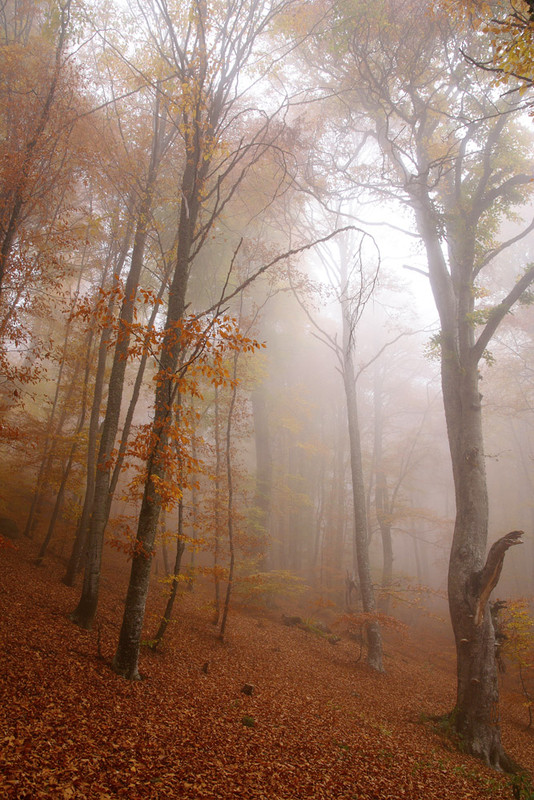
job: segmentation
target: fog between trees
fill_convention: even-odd
[[[231,601],[294,593],[302,579],[326,605],[363,609],[371,667],[381,670],[380,614],[417,622],[420,607],[443,614],[460,581],[476,584],[485,635],[469,655],[469,680],[483,683],[494,642],[485,589],[502,598],[532,594],[532,295],[532,123],[517,85],[495,86],[495,77],[472,62],[490,59],[489,41],[439,5],[394,1],[378,3],[267,2],[94,4],[66,1],[1,6],[0,417],[2,460],[0,512],[33,541],[40,565],[55,557],[65,561],[66,583],[80,587],[73,621],[90,628],[97,612],[101,559],[128,556],[132,571],[114,669],[135,679],[150,573],[176,575],[172,589],[207,581],[221,638],[231,632]],[[506,768],[499,740],[471,727],[460,680],[458,707],[471,752]],[[498,589],[486,577],[488,545],[516,529],[526,531],[523,544],[507,553]],[[492,683],[485,698],[468,698],[470,704],[496,702]],[[475,641],[479,629],[467,634],[456,625],[457,641]],[[452,599],[452,615],[467,616]]]

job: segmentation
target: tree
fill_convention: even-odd
[[[261,35],[267,31],[273,20],[289,6],[289,2],[249,2],[241,0],[223,5],[195,2],[175,17],[165,0],[156,0],[149,8],[154,21],[152,34],[158,43],[162,59],[178,78],[179,92],[175,100],[185,155],[179,193],[176,254],[170,286],[163,337],[159,357],[150,450],[147,461],[143,496],[138,522],[136,546],[118,646],[113,662],[114,670],[125,677],[138,679],[138,657],[150,572],[152,553],[161,505],[161,490],[166,478],[166,456],[169,445],[171,413],[184,369],[177,370],[183,343],[185,309],[191,266],[217,221],[251,167],[273,146],[281,127],[275,124],[276,113],[254,112],[241,102],[239,82]],[[194,351],[208,342],[210,325]],[[249,135],[243,135],[241,126],[247,122]]]
[[[342,317],[342,372],[347,408],[353,499],[355,553],[363,611],[372,616],[377,611],[370,568],[368,543],[369,539],[366,494],[363,474],[358,405],[356,390],[356,373],[354,361],[354,350],[357,324],[375,287],[378,271],[369,276],[365,274],[362,261],[364,246],[362,242],[353,254],[347,247],[340,248],[339,277],[339,295]],[[371,618],[365,625],[368,643],[368,662],[376,671],[383,671],[380,627],[377,620]]]
[[[82,593],[76,609],[71,614],[72,621],[84,628],[90,628],[96,612],[99,590],[104,533],[110,510],[112,495],[111,489],[112,455],[118,430],[126,368],[129,351],[132,324],[134,319],[136,296],[143,267],[146,244],[151,221],[151,215],[156,182],[161,161],[172,137],[167,133],[166,116],[160,107],[161,97],[157,92],[154,103],[152,144],[149,162],[138,208],[136,227],[129,271],[125,282],[123,299],[120,312],[112,369],[109,380],[107,405],[100,440],[93,495],[91,502],[91,516],[87,543],[88,551],[85,567]],[[92,481],[92,475],[87,478]]]
[[[126,208],[122,209],[118,197],[115,205],[121,210],[114,215],[106,255],[106,265],[101,288],[104,293],[108,269],[112,267],[113,279],[111,288],[104,307],[104,320],[100,329],[90,415],[87,436],[87,457],[84,498],[76,529],[76,533],[63,582],[69,586],[74,586],[76,576],[79,570],[86,545],[88,529],[94,496],[98,450],[98,436],[103,394],[105,385],[107,358],[114,325],[114,309],[117,302],[121,275],[131,244],[134,221],[130,208],[131,202],[126,204]],[[92,323],[97,322],[99,301],[90,317]],[[124,210],[126,216],[123,234],[119,235],[121,227],[121,212]]]
[[[366,496],[358,406],[357,385],[357,372],[354,359],[356,346],[357,327],[376,286],[380,259],[372,238],[359,231],[359,241],[352,230],[337,240],[337,252],[335,256],[326,248],[320,248],[321,259],[335,297],[340,306],[342,343],[338,343],[337,338],[320,329],[315,321],[310,317],[322,340],[334,353],[338,361],[343,382],[346,405],[353,503],[353,569],[359,580],[359,589],[363,610],[369,617],[365,625],[368,649],[368,664],[379,672],[383,671],[382,646],[380,627],[376,616],[376,604],[369,557],[368,505]]]
[[[495,767],[511,767],[502,747],[498,719],[498,686],[494,650],[494,633],[487,600],[497,581],[506,551],[522,539],[516,530],[495,542],[486,559],[488,513],[479,369],[490,340],[505,317],[534,280],[534,267],[528,266],[496,304],[485,307],[478,301],[482,276],[497,255],[533,228],[529,224],[501,243],[497,238],[502,217],[524,203],[532,190],[530,148],[520,123],[514,120],[518,97],[497,98],[484,78],[465,62],[459,49],[466,33],[446,15],[425,6],[424,14],[409,1],[398,3],[382,2],[370,15],[361,3],[340,4],[350,58],[343,62],[344,89],[351,94],[353,110],[381,150],[382,168],[356,171],[355,180],[383,196],[401,199],[411,210],[425,249],[429,279],[442,326],[436,342],[440,352],[443,399],[456,495],[456,519],[449,565],[449,603],[457,650],[457,701],[449,720],[469,751]]]
[[[482,58],[468,47],[463,50],[465,56],[472,64],[493,74],[496,86],[505,86],[512,81],[514,85],[519,81],[521,94],[534,86],[533,51],[534,6],[531,0],[517,0],[509,3],[505,0],[489,3],[484,0],[469,0],[460,10],[455,3],[454,12],[464,16],[467,24],[484,34],[490,45],[489,51]],[[450,0],[439,0],[442,6],[451,8],[452,4]],[[532,101],[528,95],[524,100],[527,108],[532,108]]]
[[[22,6],[9,0],[0,8],[0,108],[0,322],[0,373],[3,384],[17,394],[21,385],[37,378],[42,357],[48,352],[39,336],[32,331],[31,319],[45,318],[51,312],[46,298],[53,292],[58,297],[63,283],[72,271],[71,254],[85,232],[79,224],[80,210],[83,206],[82,193],[74,189],[86,169],[95,143],[89,140],[79,76],[69,55],[68,46],[73,27],[71,1],[34,3]],[[20,352],[25,348],[32,350],[32,357],[21,364],[8,353],[10,349]]]

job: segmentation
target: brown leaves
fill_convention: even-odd
[[[487,799],[491,781],[494,800],[510,796],[504,781],[472,760],[446,748],[434,733],[416,722],[421,712],[438,713],[451,707],[454,696],[453,650],[444,638],[428,632],[419,640],[410,632],[387,631],[388,674],[377,677],[362,664],[355,664],[354,643],[342,639],[333,649],[326,639],[282,624],[280,616],[234,614],[229,641],[225,646],[217,640],[201,590],[184,595],[164,649],[155,655],[144,649],[140,660],[144,681],[133,684],[118,678],[98,656],[97,635],[72,627],[65,614],[72,605],[71,591],[59,582],[61,571],[51,574],[31,567],[27,542],[23,539],[18,552],[2,551],[1,605],[3,642],[0,651],[0,796],[8,800],[54,798],[62,800],[163,800],[246,799],[383,800]],[[115,644],[125,583],[119,554],[113,553],[104,584],[100,617],[102,654],[109,660]],[[148,626],[162,608],[157,586],[147,613]],[[517,732],[506,731],[505,740],[513,755]],[[525,743],[517,739],[522,762],[529,758]],[[251,694],[241,692],[246,684],[255,686]]]

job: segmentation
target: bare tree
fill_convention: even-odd
[[[368,663],[374,670],[383,671],[382,644],[379,622],[374,616],[377,610],[369,560],[369,543],[368,514],[362,455],[357,392],[357,371],[354,360],[358,324],[371,297],[377,282],[380,259],[372,238],[361,231],[352,230],[336,240],[337,250],[335,254],[325,246],[319,249],[320,257],[341,310],[342,328],[342,341],[320,329],[315,319],[306,311],[320,338],[336,355],[343,380],[348,429],[353,502],[353,559],[353,569],[359,580],[359,589],[363,610],[369,617],[365,624],[368,646]],[[366,262],[372,263],[370,269]]]

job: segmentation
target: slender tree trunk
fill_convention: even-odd
[[[101,333],[98,353],[88,434],[87,453],[86,483],[83,504],[69,561],[63,581],[67,586],[74,586],[77,574],[81,566],[87,538],[95,486],[99,428],[109,343],[111,336],[112,325],[110,320],[104,327]],[[120,277],[131,244],[133,219],[129,216],[127,227],[117,261],[115,265],[112,291],[107,307],[107,318],[111,320],[115,303],[115,291],[119,285]],[[127,208],[128,215],[134,201],[129,201]]]
[[[226,435],[226,470],[227,492],[227,526],[229,553],[229,570],[224,603],[222,611],[222,617],[219,635],[220,640],[223,641],[225,636],[234,577],[235,559],[234,524],[234,512],[233,479],[231,452],[233,415],[237,394],[237,368],[239,353],[234,353],[233,374],[233,384],[227,420]]]
[[[49,468],[51,464],[51,457],[54,447],[54,437],[57,438],[66,414],[68,399],[72,393],[74,385],[74,379],[71,383],[64,406],[60,423],[54,432],[55,418],[59,402],[59,398],[63,375],[70,345],[71,320],[67,319],[62,351],[52,405],[46,427],[43,455],[24,532],[25,537],[32,538],[42,497],[43,485]],[[82,272],[80,269],[75,297],[78,298],[81,282]]]
[[[325,533],[325,517],[327,512],[325,508],[327,505],[326,490],[325,459],[323,458],[320,463],[317,477],[315,482],[314,493],[316,500],[316,509],[312,547],[311,570],[310,568],[311,575],[316,577],[318,572],[318,585],[322,588],[324,580],[324,574],[323,570],[325,549],[329,546]]]
[[[59,517],[62,508],[66,487],[70,473],[74,457],[77,447],[76,441],[71,448],[68,459],[63,470],[61,482],[56,498],[53,511],[50,520],[47,532],[40,549],[35,563],[39,566],[41,565],[53,535],[57,521]]]
[[[209,159],[202,160],[197,142],[188,155],[182,180],[182,199],[180,209],[177,250],[174,273],[169,292],[169,300],[164,339],[160,360],[159,378],[156,389],[154,418],[152,426],[152,449],[147,465],[144,491],[138,523],[135,553],[133,557],[127,596],[117,650],[112,664],[113,670],[127,679],[139,679],[138,660],[150,575],[152,555],[161,506],[161,502],[157,487],[165,479],[166,467],[165,461],[169,435],[168,429],[178,389],[176,372],[181,350],[181,343],[175,327],[182,320],[185,310],[193,236],[200,208],[200,192],[204,177],[209,167]]]
[[[345,426],[341,424],[342,420],[338,419],[336,423],[337,433],[337,446],[334,458],[333,481],[333,519],[334,533],[332,567],[339,583],[343,573],[343,566],[345,562],[345,489],[346,459],[345,440],[346,442]]]
[[[254,524],[257,540],[257,551],[260,556],[259,570],[265,569],[267,558],[269,525],[272,491],[272,458],[268,414],[264,387],[257,387],[252,393],[251,397],[254,426],[256,465],[256,480],[254,504],[255,513]]]
[[[361,448],[354,367],[351,353],[346,348],[343,374],[347,407],[350,455],[354,510],[354,534],[355,570],[358,574],[363,611],[368,614],[377,613],[369,559],[367,514]],[[371,620],[365,623],[368,650],[367,659],[370,666],[377,671],[383,672],[382,644],[380,628],[377,620]]]
[[[354,572],[359,576],[359,585],[363,611],[371,616],[376,613],[376,604],[370,566],[369,549],[368,520],[362,458],[355,370],[353,353],[355,332],[357,318],[351,297],[347,271],[348,267],[348,254],[342,251],[340,267],[340,295],[342,315],[343,348],[342,355],[342,367],[347,413],[353,500],[354,526]],[[376,619],[370,619],[365,625],[368,651],[367,656],[368,664],[378,672],[384,671],[383,664],[382,641],[379,623]],[[362,295],[357,301],[359,310]]]
[[[54,429],[52,423],[53,418],[52,411],[47,430],[47,440],[45,444],[46,449],[42,460],[29,514],[25,528],[24,535],[31,539],[36,526],[39,520],[40,516],[46,482],[56,456],[57,448],[57,444],[62,433],[69,409],[69,402],[74,391],[79,364],[77,362],[75,373],[69,385],[63,404],[57,424]],[[55,413],[57,401],[55,400],[53,410]]]
[[[222,463],[220,437],[220,418],[219,395],[218,387],[215,385],[214,408],[214,426],[215,458],[215,482],[214,505],[214,530],[215,534],[213,564],[214,572],[214,613],[212,621],[215,626],[219,623],[220,613],[220,579],[219,575],[220,561],[220,554],[222,533],[221,514],[221,477]]]
[[[84,427],[87,409],[87,395],[92,349],[92,344],[93,332],[90,331],[88,337],[83,397],[79,418],[74,435],[74,440],[72,444],[67,462],[64,468],[60,485],[56,498],[53,511],[46,536],[41,546],[36,562],[37,566],[41,564],[45,555],[53,534],[57,520],[61,511],[66,487],[78,445],[80,435]],[[74,371],[76,376],[77,370]]]
[[[97,608],[105,527],[108,519],[112,451],[114,447],[118,428],[130,339],[129,327],[133,320],[136,294],[143,266],[153,195],[161,153],[161,130],[159,126],[159,94],[155,110],[155,129],[153,137],[151,160],[143,200],[139,210],[130,269],[125,286],[125,294],[121,309],[112,369],[109,382],[107,407],[101,435],[88,540],[88,553],[85,567],[82,593],[77,607],[71,615],[72,621],[84,628],[91,628]]]
[[[149,357],[149,347],[147,346],[144,350],[140,360],[122,430],[116,460],[111,477],[109,489],[107,519],[111,509],[111,504],[121,472],[135,412],[139,398]],[[150,342],[150,336],[153,332],[163,296],[168,286],[169,275],[167,273],[163,279],[156,300],[146,327],[146,340]]]
[[[393,566],[393,553],[391,531],[391,512],[387,480],[383,467],[383,394],[382,390],[383,378],[382,374],[377,370],[375,374],[374,397],[374,453],[375,475],[375,510],[381,534],[383,557],[381,596],[379,603],[380,611],[386,614],[389,612],[390,599],[389,588],[392,582]]]
[[[390,596],[390,588],[392,583],[393,569],[393,553],[391,529],[391,515],[389,505],[389,496],[386,475],[382,472],[378,472],[376,476],[375,501],[376,512],[381,534],[383,557],[382,580],[381,584],[382,594],[379,606],[381,611],[386,614],[389,614]]]
[[[185,550],[185,543],[183,539],[183,498],[181,498],[178,507],[178,527],[176,545],[176,553],[171,585],[165,610],[161,620],[156,634],[150,645],[152,650],[156,650],[162,640],[172,616],[173,607],[176,597],[179,581],[182,557]]]
[[[191,539],[196,539],[198,528],[199,502],[199,494],[196,481],[194,481],[191,490]],[[191,592],[194,586],[195,564],[195,558],[196,546],[191,547],[190,561],[188,569],[188,588]],[[194,462],[197,462],[198,456],[196,430],[194,430],[192,437],[192,454]]]

